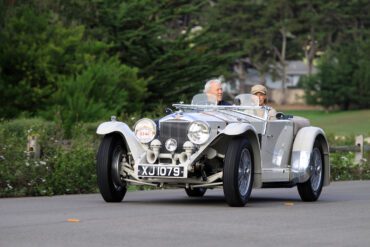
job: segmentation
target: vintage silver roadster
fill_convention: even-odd
[[[173,104],[176,109],[161,119],[153,120],[146,118],[139,120],[131,130],[128,125],[112,117],[111,121],[100,124],[96,133],[103,136],[97,155],[97,181],[102,196],[106,202],[120,202],[125,196],[128,184],[183,188],[189,197],[202,197],[207,189],[223,188],[225,199],[230,206],[244,206],[249,200],[252,188],[269,188],[297,186],[302,201],[315,201],[319,198],[323,186],[330,184],[330,170],[328,144],[324,131],[317,127],[312,127],[307,119],[277,113],[276,120],[268,120],[269,106],[259,106],[257,97],[249,94],[237,95],[234,105],[222,106],[216,104],[216,99],[210,95],[200,94],[195,96],[190,104]]]

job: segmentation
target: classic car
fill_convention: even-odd
[[[330,184],[330,170],[328,144],[324,131],[320,128],[311,126],[307,119],[283,114],[279,112],[274,120],[269,120],[268,113],[271,108],[267,106],[259,106],[257,97],[249,94],[238,95],[235,99],[234,104],[229,106],[217,105],[216,100],[212,95],[197,94],[190,104],[172,104],[176,111],[170,111],[165,117],[153,120],[146,118],[140,119],[132,129],[126,124],[112,117],[110,121],[100,124],[96,133],[103,136],[97,155],[97,177],[100,193],[106,202],[121,202],[126,194],[128,185],[139,185],[183,188],[189,197],[202,197],[208,189],[223,188],[226,203],[231,206],[244,206],[250,198],[252,188],[272,188],[297,186],[299,195],[303,201],[316,201],[319,197],[323,187]]]

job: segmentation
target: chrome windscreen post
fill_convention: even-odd
[[[263,118],[264,122],[263,135],[267,134],[266,133],[267,128],[267,124],[269,117],[269,112],[271,109],[271,107],[267,106],[262,106],[263,111],[264,109],[264,114]]]

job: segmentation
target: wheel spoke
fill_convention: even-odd
[[[321,183],[322,177],[322,161],[321,154],[319,150],[320,149],[315,148],[313,151],[312,156],[312,164],[311,162],[312,169],[311,180],[312,188],[315,192],[316,191],[319,189]]]
[[[251,168],[251,159],[249,151],[247,149],[243,149],[241,153],[241,155],[238,170],[238,180],[239,190],[242,195],[245,195],[248,191],[248,189],[250,185],[251,173],[250,174]]]

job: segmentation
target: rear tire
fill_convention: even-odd
[[[189,188],[185,188],[185,190],[186,194],[190,197],[203,197],[207,190],[207,188],[195,188],[191,189]]]
[[[310,164],[309,164],[311,171],[311,175],[308,181],[304,183],[297,184],[297,188],[300,196],[303,201],[316,201],[319,197],[321,193],[323,185],[324,173],[323,157],[322,150],[317,140],[314,144],[312,152],[310,158]]]
[[[246,139],[242,139],[238,138],[231,141],[225,156],[223,176],[223,188],[225,196],[226,201],[230,206],[237,207],[242,207],[246,204],[250,197],[251,192],[253,185],[253,175],[254,171],[253,162],[253,158],[250,145]]]
[[[104,136],[104,137],[100,145],[97,155],[97,180],[99,189],[102,196],[106,202],[120,202],[124,197],[126,193],[127,189],[127,184],[121,180],[119,172],[123,154],[126,153],[123,142],[122,138],[117,135],[112,134]]]

